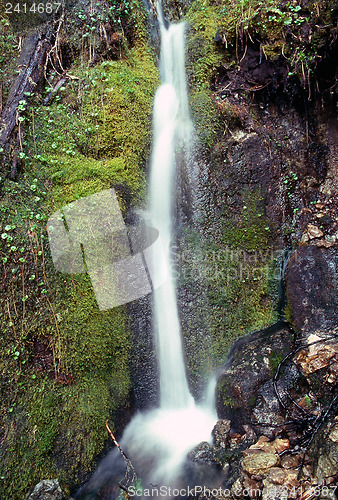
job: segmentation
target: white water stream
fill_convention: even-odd
[[[188,132],[191,127],[187,101],[184,60],[184,27],[182,23],[170,26],[167,31],[162,21],[161,26],[161,74],[162,84],[157,91],[154,104],[153,121],[154,135],[151,161],[150,194],[150,213],[151,225],[159,230],[163,251],[162,258],[157,257],[154,263],[155,275],[165,273],[167,280],[162,286],[154,290],[154,305],[153,310],[155,335],[157,347],[160,372],[161,408],[184,408],[193,404],[193,399],[190,394],[186,377],[174,279],[170,263],[170,247],[172,238],[174,181],[176,168],[175,155],[176,146],[182,139],[182,132]]]
[[[185,71],[184,38],[185,23],[171,24],[166,29],[160,8],[158,8],[161,33],[161,85],[157,91],[154,104],[153,119],[154,139],[151,159],[150,198],[149,215],[151,225],[159,230],[163,251],[161,258],[157,254],[154,263],[155,274],[168,276],[165,283],[154,291],[154,305],[153,310],[155,339],[160,371],[160,408],[136,415],[125,430],[122,443],[136,467],[145,465],[147,478],[152,484],[163,485],[174,485],[186,455],[193,447],[202,441],[209,441],[216,417],[211,395],[203,406],[198,406],[190,393],[185,368],[174,278],[170,260],[170,250],[173,234],[173,208],[175,193],[175,179],[176,171],[175,152],[177,146],[189,148],[193,127],[190,119]]]

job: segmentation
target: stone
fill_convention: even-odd
[[[284,439],[278,438],[271,442],[266,436],[261,436],[255,445],[254,443],[249,449],[242,451],[245,456],[259,452],[259,450],[268,453],[275,453],[279,454],[286,450],[290,448],[289,439]]]
[[[269,482],[273,484],[279,485],[283,485],[290,489],[294,487],[298,487],[299,483],[297,479],[297,471],[286,470],[282,468],[278,467],[274,467],[269,470],[269,473],[267,477],[263,482]]]
[[[214,464],[213,463],[212,454],[212,449],[209,444],[208,442],[202,442],[196,446],[188,455],[190,459],[194,462],[199,463],[206,463],[210,465]]]
[[[225,420],[219,420],[215,425],[212,431],[212,434],[215,446],[221,447],[222,448],[226,448],[228,440],[228,438],[231,426],[231,421],[229,420],[223,419]]]
[[[241,434],[237,433],[230,433],[229,438],[228,444],[230,449],[234,449],[238,448],[239,444],[242,443],[242,439],[243,437]]]
[[[332,247],[334,244],[334,243],[329,241],[326,239],[319,239],[321,240],[316,240],[315,243],[317,247],[321,247],[328,248]]]
[[[297,479],[297,472],[274,467],[270,469],[268,476],[263,481],[262,500],[274,500],[277,498],[297,498],[297,488],[299,487],[299,483]]]
[[[243,492],[244,488],[243,484],[243,480],[241,477],[236,479],[232,486],[231,491],[233,498],[238,499],[242,498],[244,497]]]
[[[337,429],[337,422],[335,419],[333,427],[328,425],[327,428],[322,430],[315,438],[313,447],[315,451],[313,455],[314,462],[313,469],[314,476],[323,484],[329,484],[326,482],[329,477],[335,477],[338,469],[338,442],[336,441],[338,432]],[[329,430],[329,439],[327,435]]]
[[[276,454],[268,452],[264,452],[256,454],[251,454],[246,457],[242,460],[241,465],[244,470],[251,475],[258,475],[263,474],[268,472],[271,467],[277,466],[279,462],[279,458]]]
[[[277,438],[272,442],[272,446],[274,447],[276,453],[280,454],[281,453],[289,449],[290,448],[290,444],[288,439]]]
[[[312,224],[308,224],[307,227],[307,232],[310,239],[319,238],[323,237],[324,235],[323,231],[321,230],[316,226]]]
[[[276,395],[272,380],[269,380],[259,389],[256,403],[252,411],[252,422],[257,425],[256,430],[269,437],[269,439],[273,439],[279,430],[279,426],[283,424],[284,421],[283,410]],[[286,381],[288,386],[288,381]],[[272,449],[273,453],[274,449]]]
[[[27,500],[65,500],[66,497],[62,491],[59,484],[58,479],[51,480],[43,480],[38,483],[34,488],[33,492],[27,497]]]
[[[301,463],[303,459],[303,454],[300,454],[296,455],[283,455],[281,458],[281,466],[286,469],[294,469],[300,466]]]
[[[330,431],[330,432],[329,436],[328,436],[330,440],[336,443],[338,443],[338,422],[334,424]],[[335,419],[336,420],[338,420],[337,416]]]
[[[305,375],[308,375],[323,368],[328,366],[333,358],[336,354],[336,349],[335,344],[323,342],[321,342],[322,338],[317,335],[311,334],[308,338],[308,344],[309,346],[307,352],[305,349],[300,351],[296,359],[297,364],[301,366],[302,370]]]
[[[261,495],[262,488],[262,484],[261,480],[256,480],[255,477],[257,476],[251,477],[245,474],[243,484],[243,489],[244,487],[243,493],[250,498],[253,499],[259,498]]]
[[[329,242],[334,244],[335,243],[338,241],[338,234],[336,231],[336,233],[329,235],[328,235],[324,238]]]
[[[327,380],[328,383],[333,384],[337,383],[338,379],[338,362],[331,362],[329,368],[329,374],[326,380]],[[337,360],[337,355],[335,357]]]
[[[242,439],[242,442],[250,443],[254,442],[257,438],[256,432],[254,430],[250,425],[246,424],[243,425],[243,431],[244,429],[245,433]]]

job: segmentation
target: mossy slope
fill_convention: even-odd
[[[141,204],[144,197],[145,170],[150,144],[150,120],[153,94],[158,82],[158,73],[152,52],[148,46],[143,26],[144,16],[139,6],[133,5],[139,25],[138,31],[133,26],[133,47],[124,47],[121,60],[108,60],[88,68],[85,52],[68,70],[72,77],[45,106],[43,97],[28,96],[31,106],[21,113],[25,128],[25,137],[20,155],[24,165],[16,183],[6,179],[2,187],[0,234],[0,260],[2,278],[0,320],[2,334],[0,343],[1,355],[2,469],[0,487],[3,498],[22,499],[31,486],[43,478],[58,477],[66,491],[83,481],[107,443],[106,419],[114,429],[117,412],[128,405],[130,386],[129,369],[130,341],[128,319],[123,306],[107,311],[99,311],[88,274],[67,275],[55,271],[51,258],[46,229],[47,218],[55,211],[76,199],[115,186],[122,212],[126,213],[130,203]]]

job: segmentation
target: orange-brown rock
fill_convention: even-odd
[[[248,455],[248,456],[244,458],[241,464],[242,468],[250,475],[256,475],[268,473],[269,469],[278,465],[279,461],[278,455],[274,453],[264,452],[260,452],[262,453]]]

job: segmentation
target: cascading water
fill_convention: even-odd
[[[209,441],[216,419],[213,394],[215,390],[215,379],[210,385],[205,405],[197,405],[189,390],[185,367],[173,271],[170,260],[173,220],[173,201],[175,189],[176,164],[175,159],[176,147],[185,148],[185,158],[189,158],[193,128],[189,113],[185,69],[184,46],[184,23],[171,24],[166,28],[160,6],[158,9],[161,34],[161,75],[162,83],[155,96],[153,119],[154,135],[151,162],[149,217],[149,224],[158,229],[162,245],[162,252],[153,256],[153,272],[162,285],[153,292],[153,314],[155,339],[160,375],[160,407],[146,412],[140,412],[135,416],[125,430],[120,444],[133,464],[144,486],[148,484],[170,486],[175,486],[180,483],[180,469],[189,450],[202,441]],[[76,498],[96,498],[95,493],[109,478],[108,467],[112,468],[116,462],[116,453],[114,458],[107,457],[83,493]]]
[[[214,410],[206,404],[202,406],[197,406],[189,390],[185,368],[175,286],[170,259],[170,248],[172,240],[174,183],[176,171],[175,152],[177,146],[186,148],[188,158],[193,127],[190,119],[185,71],[184,42],[184,23],[171,24],[166,28],[159,6],[158,10],[161,33],[161,76],[162,84],[157,91],[154,104],[153,122],[154,136],[151,163],[149,221],[159,232],[163,249],[163,254],[154,256],[154,265],[155,273],[167,277],[165,283],[154,291],[154,304],[153,311],[155,336],[160,372],[160,408],[136,416],[128,426],[123,437],[123,443],[129,455],[139,470],[138,463],[151,484],[172,484],[177,478],[179,469],[188,451],[199,442],[209,440],[216,417]]]
[[[151,225],[158,229],[163,247],[163,253],[162,257],[155,256],[155,273],[165,273],[167,280],[162,286],[154,290],[154,306],[153,310],[160,371],[160,395],[162,408],[178,408],[185,407],[193,402],[189,390],[185,371],[174,281],[170,261],[170,246],[172,238],[172,224],[173,184],[175,173],[175,150],[177,142],[183,139],[182,132],[188,140],[191,126],[188,108],[184,62],[184,24],[171,25],[167,30],[161,21],[161,72],[162,84],[156,94],[153,117],[154,139],[151,163],[150,196],[150,213]]]

